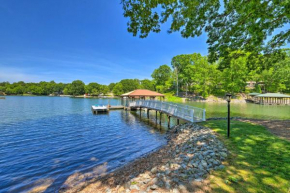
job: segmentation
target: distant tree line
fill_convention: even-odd
[[[118,96],[124,93],[137,89],[146,89],[156,91],[163,93],[189,92],[199,96],[207,97],[210,95],[223,95],[227,93],[264,92],[281,92],[290,93],[290,51],[287,49],[282,49],[271,54],[260,54],[242,51],[241,50],[230,52],[228,56],[220,59],[214,63],[210,63],[207,56],[203,56],[197,53],[178,55],[172,58],[171,67],[165,64],[155,69],[151,75],[152,80],[146,79],[142,80],[136,79],[124,79],[119,82],[106,85],[99,84],[95,82],[90,83],[86,85],[80,80],[76,80],[71,83],[66,84],[62,83],[55,83],[55,81],[34,83],[25,83],[22,81],[14,83],[4,82],[0,83],[0,90],[8,95],[17,94],[50,95],[49,94],[81,95],[86,94],[97,96],[101,94],[105,95],[111,93]],[[246,87],[248,81],[256,82],[255,88],[250,88]]]
[[[88,94],[92,96],[106,95],[112,92],[116,95],[120,95],[127,92],[137,89],[144,89],[155,90],[153,83],[153,81],[146,79],[142,80],[134,79],[124,79],[117,83],[112,83],[108,85],[104,85],[93,82],[86,85],[82,80],[76,80],[71,83],[63,84],[65,83],[56,83],[53,81],[48,82],[42,81],[38,83],[26,83],[22,81],[17,82],[13,83],[5,82],[0,82],[0,92],[3,92],[8,95],[21,95],[25,94],[38,95],[60,95],[60,94],[77,96],[78,95]]]
[[[22,81],[16,82],[11,84],[8,82],[4,82],[0,83],[0,91],[4,92],[5,94],[12,95],[20,95],[24,94],[41,95],[58,95],[62,94],[67,95],[82,95],[86,93],[88,93],[92,95],[98,95],[103,93],[105,94],[109,92],[108,87],[109,86],[99,84],[97,83],[90,83],[86,86],[83,81],[80,80],[76,80],[71,83],[66,84],[64,83],[56,83],[53,81],[48,82],[42,81],[38,83],[26,83]]]
[[[281,92],[290,93],[290,52],[288,49],[284,49],[269,55],[258,54],[242,51],[232,51],[226,58],[221,58],[216,62],[212,63],[208,62],[208,57],[196,53],[179,55],[172,58],[171,65],[172,69],[167,65],[162,65],[153,72],[152,76],[156,90],[162,92],[178,91],[191,92],[197,95],[205,97],[212,95],[223,95],[226,93],[233,93],[231,94],[250,92]],[[254,88],[251,89],[246,86],[248,81],[252,81],[256,83]]]
[[[223,95],[226,93],[233,93],[231,94],[250,92],[281,92],[290,93],[290,51],[287,49],[283,49],[269,55],[257,54],[238,50],[231,52],[226,58],[221,58],[216,62],[212,63],[208,62],[207,56],[202,56],[196,53],[179,55],[172,58],[171,64],[172,70],[168,65],[163,65],[154,71],[152,75],[157,91],[163,92],[167,92],[175,90],[189,92],[206,97],[209,95]],[[246,86],[248,81],[252,81],[256,83],[254,88],[251,89]]]

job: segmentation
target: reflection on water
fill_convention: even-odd
[[[231,116],[236,117],[241,117],[259,119],[278,119],[285,120],[290,119],[290,106],[270,105],[261,105],[250,103],[243,103],[239,104],[231,103]],[[196,107],[205,108],[206,110],[206,116],[207,118],[212,117],[226,117],[227,115],[227,103],[213,103],[191,102],[186,102],[187,105],[196,106]]]
[[[110,171],[127,163],[142,155],[151,151],[166,143],[163,133],[167,130],[163,125],[166,125],[165,119],[162,126],[156,126],[155,119],[155,114],[151,114],[149,120],[143,111],[141,120],[139,113],[120,110],[111,111],[107,114],[95,115],[91,113],[91,105],[96,104],[107,104],[109,99],[78,99],[55,97],[9,97],[0,102],[0,166],[1,170],[0,177],[0,192],[18,192],[32,190],[52,192],[58,190],[63,184],[75,184]],[[119,103],[119,100],[111,100],[109,104],[113,105]]]

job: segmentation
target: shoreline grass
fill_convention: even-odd
[[[164,94],[165,96],[165,100],[168,102],[180,102],[178,103],[182,102],[182,98],[175,96],[173,95],[175,94],[170,93],[166,93]]]
[[[232,121],[231,128],[231,137],[226,139],[227,125],[226,121],[218,120],[220,121],[210,121],[200,124],[210,128],[216,132],[221,140],[224,142],[231,154],[228,159],[224,170],[216,171],[209,178],[211,182],[211,187],[214,192],[237,192],[241,193],[246,192],[281,192],[290,193],[290,142],[280,138],[270,133],[267,129],[262,126],[236,121]]]

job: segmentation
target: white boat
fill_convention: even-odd
[[[93,113],[95,114],[99,112],[107,112],[109,110],[108,107],[109,106],[101,105],[92,105],[92,107],[91,108]]]

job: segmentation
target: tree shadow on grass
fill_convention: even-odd
[[[279,138],[273,135],[263,127],[261,126],[235,121],[232,122],[231,135],[230,139],[225,139],[227,129],[225,121],[211,121],[204,124],[216,131],[232,153],[230,157],[227,161],[228,165],[224,171],[216,171],[213,176],[210,176],[214,192],[284,192],[288,193],[290,188],[290,142]]]

